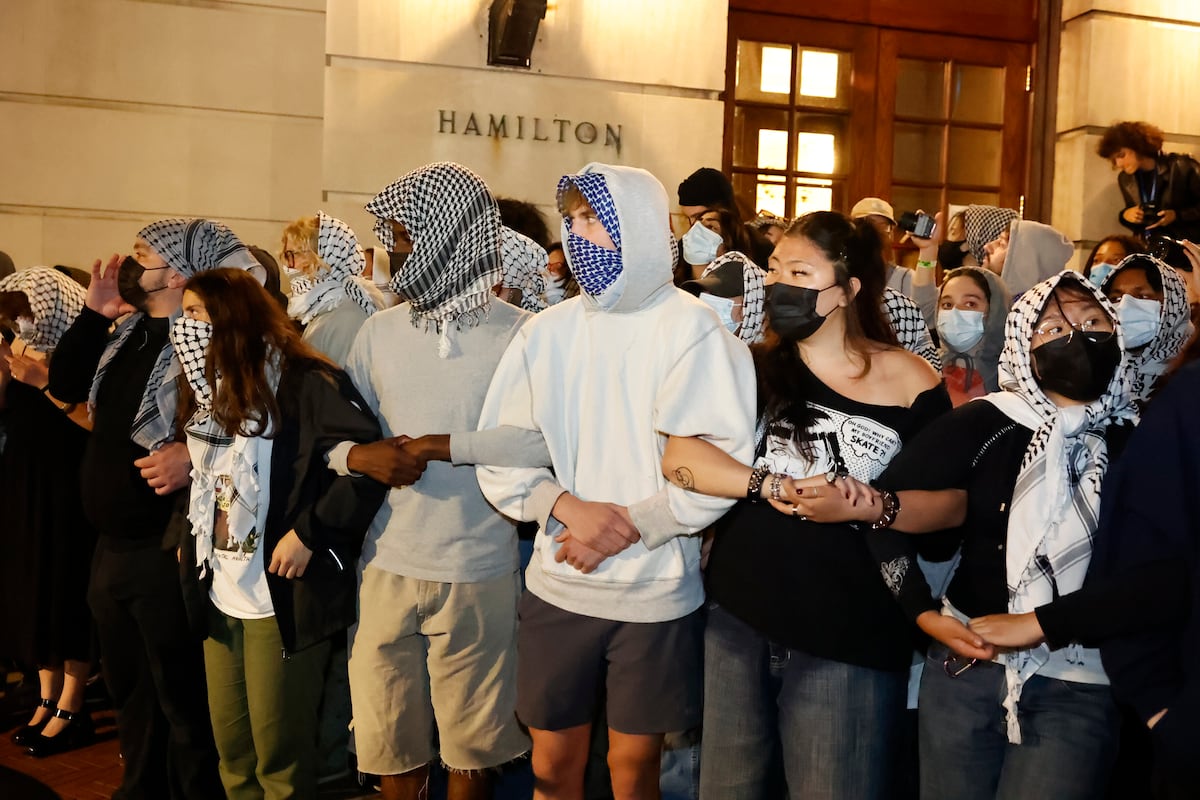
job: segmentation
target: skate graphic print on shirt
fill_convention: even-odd
[[[792,438],[793,427],[786,421],[771,422],[767,432],[765,453],[757,460],[756,465],[768,464],[772,472],[782,473],[795,478],[811,477],[833,471],[843,471],[864,483],[876,479],[901,447],[901,438],[895,430],[867,417],[849,414],[809,401],[808,406],[814,420],[803,437],[805,448]]]

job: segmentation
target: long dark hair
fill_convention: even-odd
[[[853,221],[839,212],[819,211],[802,216],[789,226],[783,237],[804,238],[813,244],[833,263],[836,282],[849,295],[852,277],[858,279],[861,288],[845,309],[845,349],[863,362],[861,377],[869,373],[874,345],[899,346],[895,333],[883,309],[886,268],[882,256],[882,241],[876,229],[865,219]],[[801,378],[805,371],[796,343],[780,339],[768,325],[763,341],[752,348],[758,374],[760,411],[769,419],[787,422],[791,425],[793,438],[807,457],[811,457],[805,433],[814,421],[807,403],[807,391]]]
[[[285,312],[250,274],[240,269],[222,268],[199,272],[184,285],[202,300],[212,323],[212,336],[205,367],[205,377],[214,390],[212,413],[214,419],[228,435],[269,436],[278,430],[280,419],[279,403],[269,378],[269,359],[278,358],[280,370],[302,365],[332,372],[338,369],[335,364],[304,341]]]

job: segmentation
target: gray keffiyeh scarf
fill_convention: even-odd
[[[146,242],[181,276],[189,278],[199,272],[220,267],[248,269],[259,266],[258,262],[233,232],[221,223],[205,219],[164,219],[146,226],[137,235]],[[174,438],[174,417],[178,396],[175,381],[180,369],[169,340],[160,352],[149,377],[131,429],[131,440],[151,452]],[[139,312],[131,315],[116,328],[100,359],[89,395],[89,409],[94,409],[98,391],[110,363],[131,336],[145,314]]]
[[[56,348],[61,337],[81,311],[85,303],[86,293],[83,287],[71,278],[56,270],[48,267],[34,267],[16,272],[0,280],[0,292],[19,292],[25,295],[33,314],[33,330],[22,330],[22,337],[28,346],[43,353],[50,353]]]
[[[1000,360],[1000,391],[979,399],[993,403],[1012,420],[1034,432],[1024,456],[1011,498],[1006,541],[1006,568],[1010,613],[1025,613],[1082,587],[1092,553],[1092,538],[1097,527],[1101,484],[1108,466],[1106,427],[1121,420],[1136,422],[1137,413],[1129,393],[1128,354],[1124,354],[1103,396],[1087,405],[1059,407],[1045,395],[1033,375],[1031,345],[1036,322],[1057,286],[1064,280],[1073,281],[1093,295],[1104,310],[1116,320],[1114,310],[1103,295],[1077,273],[1067,270],[1030,288],[1018,300],[1006,319],[1006,344]],[[1007,694],[1004,700],[1009,742],[1020,744],[1022,738],[1017,709],[1024,683],[1050,660],[1051,652],[1046,644],[1017,651],[998,658],[1006,670]],[[1098,651],[1070,644],[1064,657],[1080,670],[1103,674]],[[1120,324],[1114,325],[1120,342]]]
[[[369,316],[384,307],[383,299],[377,288],[362,276],[365,266],[365,258],[354,232],[342,221],[318,211],[318,230],[317,257],[329,268],[312,277],[298,274],[290,278],[289,316],[306,326],[315,317],[338,306],[348,298],[354,302]]]
[[[220,267],[249,269],[260,266],[252,254],[232,231],[222,223],[206,219],[164,219],[148,225],[138,233],[138,238],[145,240],[166,262],[172,268],[186,279],[199,272]]]
[[[389,220],[402,224],[412,242],[412,252],[389,284],[395,293],[410,304],[412,325],[439,333],[439,357],[448,358],[455,352],[451,331],[471,329],[486,319],[493,287],[501,282],[500,233],[501,224],[497,204],[483,179],[465,167],[451,162],[436,162],[408,173],[383,190],[364,207],[378,219],[373,231],[389,251],[396,249]]]

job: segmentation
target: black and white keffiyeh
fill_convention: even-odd
[[[25,295],[33,314],[33,326],[31,331],[23,330],[22,337],[28,346],[44,353],[51,353],[56,347],[61,337],[84,307],[87,293],[82,286],[70,277],[57,270],[44,266],[20,270],[0,280],[0,292],[19,292]]]
[[[170,330],[170,341],[179,360],[183,374],[194,394],[198,413],[206,415],[212,410],[212,389],[205,374],[207,354],[212,336],[212,324],[206,321],[180,316],[174,321]]]
[[[466,330],[486,320],[493,287],[501,281],[500,242],[500,219],[497,205],[484,180],[466,167],[450,162],[436,162],[410,172],[386,187],[364,207],[378,219],[373,229],[382,244],[391,252],[395,246],[389,220],[402,224],[412,242],[412,250],[402,268],[393,275],[390,286],[394,292],[410,304],[413,325],[440,333],[439,356],[446,358],[453,353],[451,330]]]
[[[964,226],[966,243],[979,264],[983,264],[986,256],[984,246],[998,238],[1020,215],[1011,209],[982,205],[969,205],[964,212]]]
[[[737,336],[748,345],[761,340],[765,326],[765,298],[764,271],[742,253],[737,251],[731,251],[718,257],[703,271],[701,278],[705,277],[726,264],[736,262],[741,265],[743,278],[743,296],[742,305],[743,317]]]
[[[1148,271],[1156,271],[1162,283],[1163,293],[1158,328],[1152,340],[1137,352],[1130,354],[1131,362],[1130,378],[1132,395],[1136,400],[1147,401],[1154,390],[1156,382],[1178,355],[1193,333],[1186,287],[1183,280],[1175,270],[1164,262],[1148,254],[1133,254],[1122,260],[1106,277],[1100,291],[1105,292],[1119,272],[1128,265],[1136,265]]]
[[[545,250],[530,238],[506,226],[501,227],[501,259],[503,274],[502,281],[503,287],[522,290],[520,306],[524,309],[536,313],[545,309],[548,305],[545,295],[546,287],[544,276],[547,272],[548,256]]]
[[[919,306],[902,293],[890,287],[885,287],[882,308],[888,318],[900,344],[903,348],[918,355],[927,361],[940,373],[942,368],[941,360]]]
[[[176,379],[180,373],[180,367],[168,338],[157,357],[148,379],[131,428],[130,437],[132,441],[147,450],[152,451],[173,440],[175,429],[174,417],[177,405],[178,393]],[[89,412],[93,414],[98,393],[108,368],[113,359],[130,338],[145,315],[141,311],[129,316],[116,327],[100,358],[89,394],[88,404]]]
[[[1125,352],[1103,396],[1087,405],[1058,407],[1045,395],[1033,375],[1031,343],[1037,320],[1059,283],[1071,280],[1092,294],[1113,320],[1119,343],[1122,335],[1113,308],[1102,294],[1078,273],[1066,270],[1032,287],[1019,298],[1007,318],[999,372],[1001,391],[980,398],[992,403],[1013,420],[1034,432],[1015,483],[1010,506],[1006,542],[1006,567],[1010,613],[1026,613],[1082,586],[1091,557],[1093,536],[1097,526],[1101,486],[1108,464],[1106,426],[1122,420],[1137,421],[1137,413],[1129,392],[1129,358]],[[1005,702],[1009,742],[1021,743],[1017,706],[1024,683],[1051,658],[1047,644],[999,657],[1006,669],[1007,691]],[[1065,658],[1081,670],[1103,674],[1098,651],[1071,644]]]
[[[365,256],[353,231],[342,221],[318,211],[318,238],[316,254],[325,267],[315,276],[297,275],[290,280],[289,315],[305,326],[320,314],[335,308],[348,298],[357,304],[368,316],[383,308],[383,299],[377,288],[362,276],[365,266]]]
[[[195,394],[197,409],[185,426],[192,463],[189,514],[192,532],[196,539],[196,565],[203,576],[214,553],[217,508],[225,513],[228,532],[231,538],[244,542],[260,526],[262,487],[260,464],[270,457],[271,441],[263,436],[229,435],[211,414],[214,388],[207,379],[206,360],[212,337],[211,323],[180,316],[172,325],[170,339],[181,364],[183,373]],[[277,389],[279,377],[277,359],[273,359],[267,375],[272,389]]]
[[[174,219],[162,219],[145,227],[138,234],[138,238],[143,239],[177,272],[187,279],[199,272],[220,267],[248,269],[260,266],[253,255],[230,229],[222,223],[206,219]]]

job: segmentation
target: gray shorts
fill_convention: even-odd
[[[519,603],[517,713],[522,722],[533,729],[556,731],[592,722],[599,698],[605,695],[608,726],[625,734],[655,734],[689,729],[700,724],[703,677],[703,612],[701,608],[679,619],[655,623],[620,622],[575,614],[552,605],[526,590]]]

